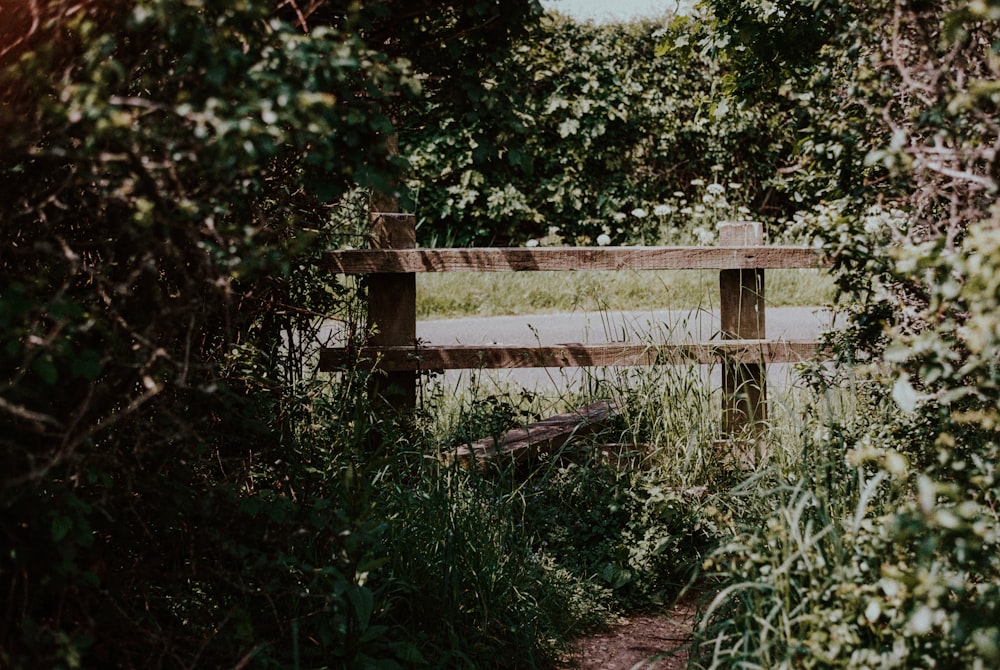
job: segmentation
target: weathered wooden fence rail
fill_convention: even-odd
[[[718,247],[576,247],[435,249],[415,249],[412,215],[373,214],[374,249],[329,251],[323,261],[333,273],[373,275],[369,283],[369,323],[377,333],[359,350],[348,346],[323,349],[320,360],[321,370],[334,371],[361,357],[389,373],[376,391],[398,408],[414,406],[417,370],[654,365],[661,362],[723,363],[723,430],[732,436],[748,428],[761,428],[766,418],[766,364],[799,361],[818,355],[819,342],[766,339],[765,269],[821,268],[829,264],[814,248],[795,246],[764,246],[762,225],[755,222],[720,223]],[[538,345],[533,347],[494,345],[439,345],[416,342],[415,272],[502,272],[612,270],[673,270],[712,269],[720,271],[720,298],[721,340],[697,343],[650,344],[612,343]]]

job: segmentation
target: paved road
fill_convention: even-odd
[[[717,336],[721,323],[717,311],[669,310],[665,311],[611,312],[580,312],[539,315],[461,318],[423,321],[417,323],[417,337],[430,344],[495,344],[516,345],[573,343],[586,342],[592,343],[626,341],[654,342],[707,340]],[[777,307],[767,309],[766,334],[771,339],[801,340],[814,339],[830,324],[830,314],[818,308]]]
[[[717,340],[720,323],[717,311],[672,311],[609,312],[582,312],[542,315],[461,318],[417,322],[417,337],[427,344],[493,344],[516,345],[613,342],[628,341],[645,343]],[[822,331],[831,328],[831,314],[819,308],[768,308],[766,330],[769,339],[804,340],[816,339]],[[545,368],[480,372],[490,384],[515,384],[538,391],[553,390],[580,383],[586,374],[580,369]],[[769,381],[772,386],[784,386],[794,381],[792,365],[774,365],[769,367]],[[471,373],[467,371],[451,371],[444,376],[447,384],[464,383]],[[714,370],[706,373],[718,377],[718,369]]]

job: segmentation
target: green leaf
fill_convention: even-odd
[[[36,359],[32,366],[33,371],[41,378],[44,383],[51,386],[57,382],[59,377],[58,372],[51,355],[46,354]]]
[[[74,376],[83,378],[89,381],[93,381],[99,377],[102,371],[100,359],[100,353],[94,350],[85,350],[71,361],[71,370]]]
[[[413,643],[405,642],[394,643],[391,647],[394,653],[399,660],[412,664],[427,665],[427,661],[423,656],[418,648]]]
[[[71,518],[63,515],[59,515],[53,518],[51,526],[51,534],[53,542],[61,542],[69,533],[73,527],[73,522]]]
[[[363,631],[368,628],[374,608],[374,596],[369,589],[355,585],[351,585],[347,590],[346,594],[359,625],[359,628]]]

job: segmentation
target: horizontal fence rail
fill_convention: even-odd
[[[819,354],[818,343],[813,341],[765,340],[728,340],[706,343],[654,344],[603,343],[587,344],[580,343],[528,346],[488,345],[409,345],[364,347],[357,351],[346,348],[327,348],[321,352],[320,365],[322,369],[331,370],[354,363],[362,367],[396,371],[541,368],[631,366],[686,363],[693,364],[711,364],[723,360],[729,363],[745,364],[764,363],[792,363],[815,357]]]
[[[726,222],[719,225],[719,247],[583,247],[416,249],[413,215],[372,213],[374,249],[328,251],[323,257],[324,268],[333,273],[370,275],[368,326],[376,335],[362,346],[326,347],[320,353],[320,369],[331,373],[352,366],[383,370],[388,376],[372,388],[398,410],[415,406],[416,372],[431,370],[632,366],[723,363],[723,430],[731,436],[747,428],[760,432],[766,418],[766,364],[802,361],[824,355],[817,341],[768,340],[766,336],[766,307],[764,297],[764,271],[774,269],[813,269],[832,265],[817,249],[801,246],[764,246],[762,224],[754,222]],[[696,343],[654,344],[617,343],[522,346],[486,345],[436,345],[415,340],[415,274],[425,272],[479,272],[705,270],[719,270],[721,340]]]
[[[325,252],[324,266],[332,272],[348,274],[412,273],[435,272],[512,272],[535,271],[632,271],[713,269],[717,270],[818,268],[828,265],[816,249],[794,246],[745,246],[741,247],[601,247],[471,248],[467,249],[345,250]]]

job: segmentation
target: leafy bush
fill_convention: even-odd
[[[706,637],[716,666],[815,667],[993,667],[1000,656],[1000,629],[995,625],[1000,582],[997,559],[995,343],[996,321],[996,174],[994,102],[983,97],[997,76],[993,53],[998,33],[996,3],[939,2],[921,3],[818,3],[815,15],[831,17],[822,49],[850,47],[865,64],[852,73],[842,71],[832,89],[851,93],[856,105],[874,112],[857,174],[866,176],[853,191],[802,216],[820,225],[821,242],[837,261],[843,293],[855,299],[844,359],[861,362],[862,404],[848,431],[836,426],[818,431],[813,450],[820,457],[780,494],[765,529],[748,528],[714,558],[728,584],[716,599]],[[778,12],[777,18],[809,10],[799,3],[720,2],[710,3],[728,17]],[[771,63],[805,72],[813,63],[779,57]],[[781,70],[781,87],[801,91],[801,81]],[[760,38],[761,24],[742,37]],[[817,123],[822,123],[822,104],[813,111]],[[822,482],[852,482],[837,489]],[[777,20],[766,30],[782,32]]]
[[[449,52],[473,51],[486,58],[538,8],[534,2],[509,3],[501,17],[491,3],[429,3],[415,16],[409,3],[320,3],[307,18],[295,3],[151,0],[132,3],[21,3],[12,9],[0,49],[0,170],[5,186],[0,215],[8,247],[0,259],[0,529],[4,540],[0,584],[9,596],[0,610],[0,665],[7,667],[72,667],[116,664],[122,667],[264,666],[409,664],[415,657],[403,628],[385,628],[386,578],[374,575],[384,530],[365,494],[379,470],[349,453],[377,428],[352,377],[332,386],[313,379],[315,347],[306,344],[323,318],[351,316],[352,293],[320,277],[318,253],[357,225],[344,210],[359,186],[389,190],[401,166],[384,149],[392,109],[421,91],[410,64],[382,38],[402,21],[422,23],[413,39],[436,37]],[[444,40],[458,26],[464,38]]]
[[[582,465],[568,464],[554,469],[526,493],[526,522],[538,539],[537,551],[582,581],[594,580],[613,597],[616,608],[623,610],[650,609],[667,604],[682,590],[699,561],[700,554],[715,538],[701,523],[697,500],[663,483],[659,475],[593,462]]]
[[[788,213],[770,186],[780,161],[784,117],[770,117],[765,109],[732,103],[720,83],[723,65],[702,52],[699,43],[708,37],[698,18],[681,16],[608,26],[582,25],[555,15],[537,26],[508,58],[481,69],[482,86],[463,108],[447,109],[432,103],[408,118],[400,143],[412,166],[408,181],[419,219],[418,234],[421,244],[444,246],[517,243],[555,233],[569,244],[594,242],[603,231],[615,242],[651,241],[644,219],[630,213],[703,206],[691,183],[742,183],[743,198],[733,206],[747,205],[758,215]]]

